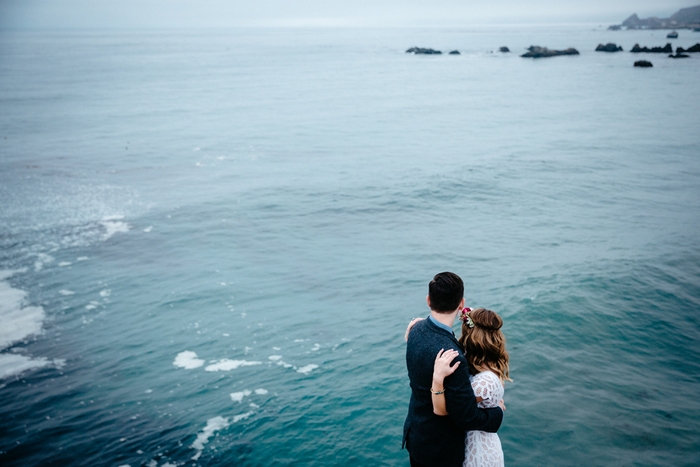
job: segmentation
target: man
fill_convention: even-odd
[[[429,318],[417,322],[411,330],[407,341],[406,360],[412,393],[407,417],[404,425],[403,446],[409,451],[411,467],[462,467],[465,455],[465,438],[467,430],[478,430],[496,433],[503,419],[503,408],[479,409],[469,379],[468,366],[462,350],[451,328],[457,315],[464,306],[464,286],[460,277],[450,272],[443,272],[436,275],[430,283],[427,302],[431,311]],[[461,362],[455,372],[444,380],[444,394],[448,416],[434,415],[431,397],[431,385],[435,358],[441,349],[455,349],[459,354],[455,361]]]

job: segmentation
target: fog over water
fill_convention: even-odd
[[[679,9],[694,5],[682,0],[655,1],[641,0],[635,2],[594,0],[585,2],[546,0],[528,1],[502,0],[483,2],[461,0],[409,1],[388,0],[379,2],[367,0],[354,1],[344,0],[331,2],[320,0],[285,1],[281,0],[236,1],[212,0],[120,0],[95,1],[91,0],[5,0],[0,5],[0,27],[9,28],[115,28],[154,27],[161,28],[255,26],[458,26],[488,23],[516,23],[601,21],[606,24],[620,23],[634,12],[643,17],[651,16],[668,17]]]

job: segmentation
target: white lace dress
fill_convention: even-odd
[[[482,431],[469,431],[466,436],[465,449],[465,459],[463,467],[504,467],[504,458],[500,440],[497,433],[489,433]],[[497,407],[504,394],[504,388],[497,375],[490,371],[485,371],[469,377],[476,397],[482,397],[482,401],[477,404],[482,408],[490,408]]]

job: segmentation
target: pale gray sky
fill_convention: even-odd
[[[151,28],[174,27],[210,27],[299,25],[384,26],[475,25],[493,23],[546,22],[598,22],[602,24],[620,23],[633,12],[642,17],[654,16],[668,17],[680,8],[696,5],[698,1],[654,0],[567,0],[493,0],[489,1],[457,0],[248,0],[0,0],[0,28]]]

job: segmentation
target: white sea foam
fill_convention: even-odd
[[[0,327],[0,350],[6,348],[12,344],[22,340],[31,335],[38,334],[42,331],[42,324],[46,314],[41,306],[23,306],[26,296],[26,292],[20,289],[14,288],[4,280],[0,280],[0,320],[3,324]],[[0,271],[0,278],[4,279],[8,278],[19,271]]]
[[[250,396],[253,393],[249,390],[245,390],[238,392],[230,393],[230,396],[232,401],[241,403],[244,397]]]
[[[51,366],[59,369],[65,366],[65,360],[61,359],[50,360],[44,357],[34,358],[22,355],[11,353],[0,354],[0,380],[14,375],[18,375],[28,370]]]
[[[145,228],[144,227],[143,232],[144,232],[148,233],[152,231],[153,227],[154,226],[149,226]]]
[[[105,231],[103,235],[103,240],[107,240],[117,233],[124,233],[130,231],[130,225],[122,220],[124,217],[119,215],[117,216],[112,216],[104,217],[100,223],[103,227]]]
[[[226,359],[222,359],[215,363],[208,365],[205,369],[205,371],[213,372],[214,371],[228,371],[236,369],[242,366],[248,366],[259,365],[263,363],[258,361],[234,360]]]
[[[39,253],[36,255],[37,259],[34,264],[34,268],[37,272],[42,270],[45,264],[46,264],[50,263],[54,261],[54,258],[50,255],[43,253]]]
[[[317,351],[321,348],[320,344],[317,343],[313,345],[315,346],[310,350],[313,351]]]
[[[268,394],[268,391],[266,389],[260,388],[253,391],[258,395],[263,395]]]
[[[87,305],[86,304],[85,309],[89,310],[93,310],[96,309],[99,304],[100,303],[96,301],[92,301]]]
[[[311,364],[304,366],[297,369],[297,372],[304,374],[310,374],[313,370],[318,368],[318,365],[314,364]]]
[[[50,365],[51,363],[47,358],[41,358],[33,359],[27,356],[9,353],[0,354],[0,379],[19,374],[27,370],[40,368]]]
[[[63,267],[72,265],[72,262],[64,261],[58,263],[58,266]]]
[[[85,261],[89,259],[87,256],[81,256],[76,259],[76,261]]]
[[[61,289],[60,291],[59,289],[59,294],[62,295],[67,296],[75,294],[75,292],[67,289]]]
[[[294,366],[282,360],[282,356],[278,355],[272,355],[267,358],[271,361],[274,362],[279,366],[282,366],[286,368],[290,368]]]
[[[254,414],[254,412],[252,411],[234,416],[232,420],[232,423],[236,423],[237,422],[248,418]]]
[[[101,291],[100,290],[99,295],[104,298],[111,296],[111,290],[109,289],[105,289]]]
[[[226,428],[231,424],[228,418],[217,416],[208,420],[206,425],[202,431],[197,436],[194,442],[192,443],[191,448],[195,449],[199,451],[191,460],[197,460],[201,455],[202,450],[204,449],[204,445],[208,443],[210,438],[214,435],[215,432]]]
[[[13,270],[0,270],[0,281],[3,281],[14,275],[18,273],[24,273],[28,270],[25,268],[21,268],[23,269]]]
[[[180,368],[188,369],[192,369],[200,367],[204,365],[205,361],[198,358],[196,353],[192,351],[183,351],[178,354],[174,360],[173,365]]]

